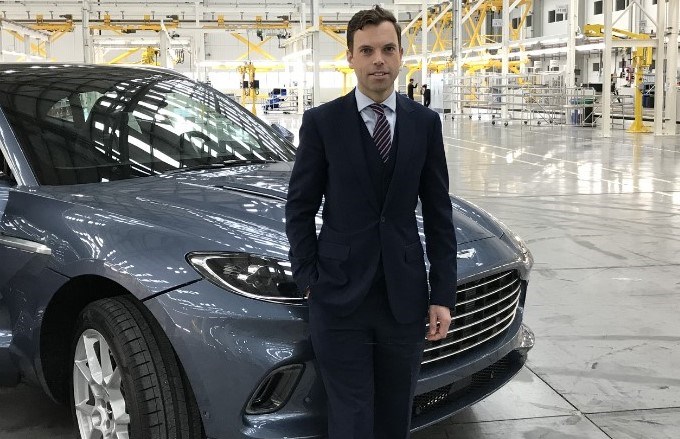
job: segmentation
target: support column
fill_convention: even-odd
[[[168,50],[170,46],[169,38],[165,26],[162,26],[162,30],[159,33],[159,66],[167,68],[171,67],[170,62],[168,55]]]
[[[462,46],[463,42],[462,27],[462,7],[461,2],[454,2],[453,11],[455,22],[455,36],[453,48],[454,52],[454,57],[456,65],[455,72],[455,82],[451,85],[455,85],[453,92],[458,94],[455,98],[456,105],[455,112],[452,107],[452,111],[456,114],[462,114],[463,105],[462,98],[463,98],[462,83],[463,70],[462,65]]]
[[[665,98],[664,87],[665,83],[664,71],[664,67],[666,56],[665,42],[666,14],[666,6],[663,1],[657,8],[657,44],[655,62],[655,94],[654,117],[654,135],[663,135],[664,119],[664,106]]]
[[[574,71],[576,67],[575,51],[576,43],[576,35],[579,18],[578,9],[578,0],[569,0],[567,15],[568,13],[568,18],[567,27],[568,25],[567,38],[566,68],[565,80],[567,87],[571,87],[575,86],[575,75]]]
[[[90,33],[89,24],[90,5],[88,0],[83,0],[82,5],[82,19],[81,23],[82,27],[83,57],[84,63],[92,63],[92,53]]]
[[[203,63],[205,60],[205,44],[204,31],[197,29],[192,32],[191,45],[191,70],[195,80],[203,82],[208,81],[204,74],[205,70]]]
[[[2,26],[0,21],[0,62],[4,62],[3,43],[3,31]]]
[[[502,43],[501,54],[502,58],[501,83],[501,118],[504,122],[508,120],[508,109],[507,105],[508,87],[509,61],[510,29],[511,22],[510,19],[510,0],[503,0],[502,7]]]
[[[205,60],[205,33],[200,29],[201,27],[200,21],[203,17],[200,2],[196,1],[194,2],[195,24],[196,30],[192,31],[192,36],[190,44],[191,56],[191,64],[190,68],[196,81],[207,82],[206,67],[202,64]]]
[[[669,121],[665,129],[665,133],[671,135],[676,135],[676,130],[677,112],[676,108],[677,98],[678,41],[678,28],[680,20],[679,15],[679,0],[669,0],[667,18],[667,24],[670,31],[668,36],[667,77],[667,81],[668,87],[666,99],[666,113]],[[660,1],[659,8],[665,3]],[[659,28],[659,34],[665,31]]]
[[[297,57],[294,61],[294,71],[297,78],[297,93],[298,97],[297,106],[297,114],[304,114],[305,85],[306,83],[306,55]],[[307,22],[306,4],[303,0],[300,4],[300,34],[306,30]],[[295,47],[294,51],[301,51],[306,49],[306,38],[298,40],[295,44]]]
[[[533,36],[539,36],[543,35],[543,29],[544,9],[542,1],[532,1],[532,24]]]
[[[603,53],[603,72],[605,72],[603,79],[603,91],[602,128],[602,137],[611,137],[611,84],[612,58],[612,50],[613,42],[612,31],[613,9],[613,0],[604,0],[603,4],[604,14],[604,19],[605,47]]]
[[[312,55],[313,63],[313,106],[317,106],[321,104],[320,77],[320,55],[321,51],[320,42],[320,4],[319,0],[312,0],[312,24],[316,30],[312,33],[313,47]]]
[[[428,32],[427,28],[428,20],[428,0],[423,0],[421,6],[422,11],[421,20],[421,84],[426,84],[431,91],[432,87],[432,83],[428,84],[427,85],[428,71]]]
[[[400,73],[395,77],[394,87],[398,94],[400,89],[399,87],[401,74],[401,70],[403,69],[403,60],[399,69]],[[391,5],[391,10],[397,21],[399,24],[399,5],[395,3],[395,4]],[[346,87],[346,75],[343,75],[343,89],[347,88]],[[401,43],[403,48],[403,39]]]
[[[24,42],[23,40],[24,46],[24,52],[26,55],[28,61],[32,55],[31,50],[31,37],[28,35],[24,35]]]

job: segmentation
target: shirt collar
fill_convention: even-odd
[[[358,111],[360,112],[370,105],[376,103],[360,91],[358,87],[355,88],[355,93],[357,104]],[[394,112],[396,112],[396,91],[393,91],[381,104],[389,108]]]

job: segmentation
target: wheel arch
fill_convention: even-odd
[[[100,299],[125,295],[135,296],[119,284],[109,279],[94,275],[83,275],[71,279],[54,294],[46,308],[40,331],[40,365],[38,369],[42,371],[43,387],[50,397],[63,405],[68,402],[70,375],[69,361],[74,334],[80,312],[89,304]]]

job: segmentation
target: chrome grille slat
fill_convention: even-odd
[[[470,349],[490,340],[495,337],[509,327],[514,319],[516,312],[514,312],[509,316],[511,317],[506,325],[497,332],[484,339],[456,351],[452,352],[430,359],[425,360],[420,364],[427,364],[450,357]]]
[[[517,288],[505,296],[495,302],[488,304],[484,306],[465,313],[455,315],[455,318],[460,318],[468,316],[489,308],[497,304],[506,300],[514,294],[518,294],[520,287],[518,284]]]
[[[454,326],[454,329],[449,330],[447,334],[452,334],[458,331],[463,330],[475,325],[492,318],[507,311],[512,308],[516,306],[519,298],[518,295],[513,302],[501,310],[489,316],[483,318],[472,323],[461,326]]]
[[[487,280],[479,284],[464,288],[460,289],[457,290],[458,293],[464,293],[464,292],[476,289],[480,287],[499,280],[511,274],[512,274],[512,272],[508,272],[498,276],[495,278]]]
[[[516,315],[520,300],[522,288],[522,283],[518,271],[513,270],[494,274],[488,277],[462,285],[458,288],[456,310],[461,310],[460,314],[456,312],[454,316],[454,324],[457,320],[461,325],[455,325],[449,330],[447,339],[436,342],[426,342],[422,364],[434,363],[440,360],[447,359],[491,340],[501,335],[512,323]]]
[[[486,327],[481,330],[476,332],[453,340],[449,342],[441,343],[441,344],[424,349],[424,352],[430,352],[439,349],[445,348],[460,342],[477,336],[494,328],[505,321],[507,317],[514,314],[514,310],[513,312],[504,317],[500,320],[496,322],[492,325]],[[514,301],[512,305],[516,305],[517,301]]]
[[[495,290],[479,296],[476,296],[467,300],[459,302],[456,303],[456,307],[464,305],[484,298],[502,291],[507,288],[512,286],[515,283],[517,283],[519,288],[519,280],[515,280],[512,284],[505,285]]]
[[[454,320],[460,318],[473,314],[488,308],[501,302],[507,299],[513,295],[518,293],[521,287],[519,284],[515,289],[505,296],[496,302],[488,304],[484,307],[475,309],[473,311],[461,314],[454,314]],[[492,293],[486,294],[478,297],[470,301],[471,302],[490,296],[488,295],[496,294],[508,286],[500,288]],[[429,328],[429,323],[426,323],[426,328]],[[463,304],[456,304],[456,308],[457,306]],[[447,332],[450,334],[452,331]]]

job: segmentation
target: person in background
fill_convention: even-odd
[[[612,95],[616,97],[618,103],[619,102],[620,104],[621,100],[618,90],[616,86],[616,81],[617,79],[616,74],[612,73],[611,76],[611,80],[610,91]]]
[[[430,106],[431,97],[431,93],[429,89],[426,84],[423,84],[422,89],[423,100],[423,104],[426,108]]]
[[[412,77],[410,80],[409,78],[409,83],[407,86],[407,96],[412,100],[414,100],[414,90],[417,86],[417,83],[414,83],[414,79]]]
[[[456,240],[441,123],[438,114],[395,92],[394,84],[402,64],[401,30],[393,14],[377,6],[354,14],[347,26],[347,59],[357,78],[358,86],[348,94],[304,113],[286,203],[286,231],[290,245],[289,257],[295,282],[308,299],[309,331],[318,370],[327,392],[328,439],[408,439],[413,400],[426,338],[433,342],[447,337],[456,298],[457,270]],[[429,283],[415,210],[420,199],[429,268]],[[317,213],[324,199],[322,230],[316,236]]]

